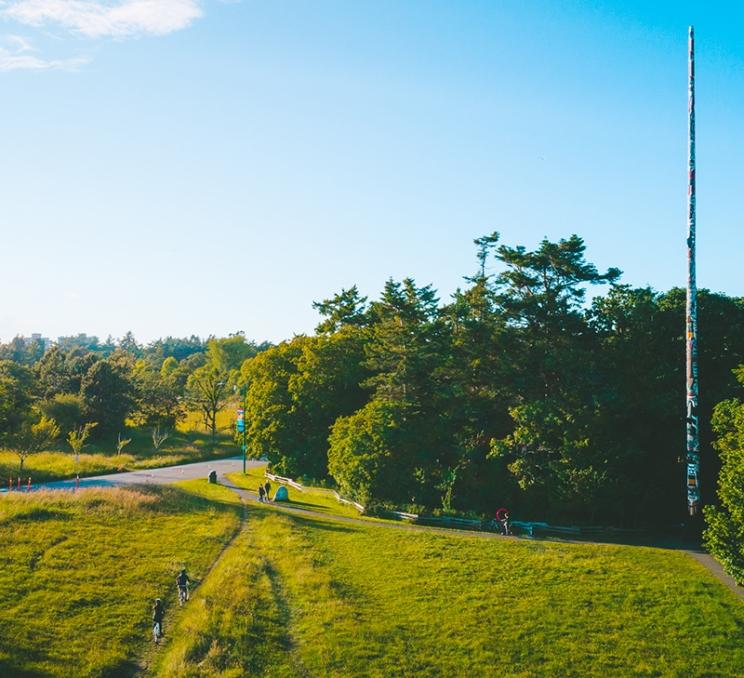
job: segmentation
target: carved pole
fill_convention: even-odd
[[[691,516],[697,514],[700,508],[700,485],[699,481],[700,461],[700,450],[698,416],[698,360],[697,337],[697,297],[696,274],[696,187],[695,164],[695,73],[694,50],[694,29],[690,25],[688,43],[689,48],[688,69],[688,232],[687,239],[688,275],[686,303],[686,467],[688,512]]]

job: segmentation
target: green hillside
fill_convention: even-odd
[[[649,548],[519,541],[352,525],[282,515],[269,509],[252,508],[246,528],[190,604],[176,636],[160,660],[160,676],[469,676],[474,675],[519,676],[605,675],[744,676],[744,648],[740,641],[744,620],[744,606],[685,553]]]
[[[288,515],[272,506],[242,508],[235,492],[198,480],[177,487],[10,495],[0,499],[0,675],[45,676],[157,675],[162,676],[560,676],[565,675],[744,676],[744,605],[684,552],[636,547],[557,543],[441,533]],[[159,648],[149,640],[149,608],[155,595],[166,598],[166,638]],[[198,583],[184,609],[176,606],[173,577],[183,562]]]

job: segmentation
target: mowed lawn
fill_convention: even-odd
[[[194,577],[201,578],[240,526],[240,508],[200,498],[176,488],[138,489],[88,489],[77,492],[58,492],[13,493],[0,498],[0,676],[101,676],[130,675],[143,651],[150,649],[151,604],[156,595],[165,599],[167,608],[166,627],[175,614],[175,577],[180,566],[185,563]]]
[[[551,676],[744,676],[744,606],[700,565],[681,552],[635,547],[554,543],[392,529],[374,525],[360,526],[281,515],[269,509],[250,507],[245,528],[186,607],[174,642],[163,648],[156,662],[160,676]]]

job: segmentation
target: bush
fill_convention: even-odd
[[[83,399],[77,394],[59,393],[49,400],[45,401],[41,404],[41,410],[45,416],[55,421],[59,427],[65,438],[69,432],[83,425],[85,421]]]
[[[715,432],[718,437],[715,445],[721,456],[722,466],[719,476],[718,491],[720,506],[707,506],[704,513],[708,526],[704,533],[704,541],[707,548],[723,565],[726,570],[740,583],[744,583],[744,402],[737,399],[720,402],[715,410],[712,423]],[[737,377],[744,385],[744,369],[740,368],[737,373]]]

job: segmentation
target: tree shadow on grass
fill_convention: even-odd
[[[128,678],[141,674],[142,667],[135,662],[130,660],[123,660],[118,664],[101,672],[101,678]]]
[[[50,673],[41,671],[31,671],[23,669],[13,662],[0,660],[0,676],[4,676],[18,678],[49,678],[55,675]]]
[[[354,533],[364,528],[348,523],[344,523],[342,517],[334,516],[330,516],[326,519],[312,516],[307,514],[299,513],[300,509],[296,512],[292,511],[272,510],[270,506],[263,507],[252,504],[247,511],[249,515],[253,512],[259,513],[263,516],[270,515],[279,515],[288,519],[301,526],[309,528],[327,531],[346,533]]]
[[[15,645],[12,649],[8,648],[8,652],[13,654],[12,658],[6,659],[0,659],[0,676],[5,676],[17,678],[49,678],[59,674],[48,672],[50,671],[28,669],[28,665],[39,664],[45,662],[49,662],[49,657],[45,652]]]

